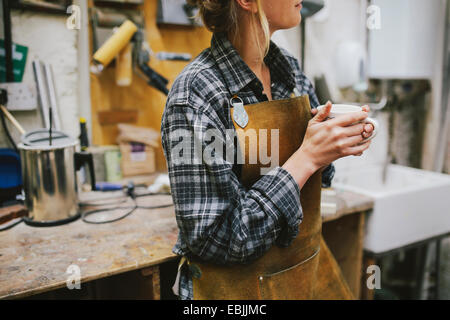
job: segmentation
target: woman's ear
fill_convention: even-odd
[[[257,13],[258,11],[257,3],[256,1],[258,0],[232,0],[236,2],[240,8],[241,8],[245,11],[252,13]]]

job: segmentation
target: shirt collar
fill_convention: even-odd
[[[262,90],[262,85],[256,76],[244,61],[228,39],[225,33],[214,33],[211,40],[211,52],[223,76],[229,90],[232,95],[236,94],[251,82],[256,81],[260,85]],[[276,77],[280,81],[285,83],[291,91],[295,86],[295,77],[294,72],[286,58],[283,54],[278,46],[272,41],[270,41],[269,51],[264,60],[269,67],[272,77]],[[273,81],[276,79],[270,79]]]

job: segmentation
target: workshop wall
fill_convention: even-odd
[[[115,67],[111,64],[99,76],[91,74],[92,131],[93,143],[99,145],[115,144],[118,133],[117,123],[100,123],[99,113],[104,112],[114,115],[114,111],[128,111],[137,113],[136,121],[129,123],[135,125],[153,128],[159,132],[166,99],[165,95],[147,84],[145,79],[134,73],[130,87],[118,87],[115,82]],[[144,14],[145,24],[145,35],[147,41],[155,53],[159,51],[184,52],[190,53],[195,58],[202,50],[209,46],[211,35],[205,28],[176,26],[171,25],[161,26],[156,25],[157,1],[145,1],[141,8]],[[153,69],[169,80],[167,87],[170,88],[175,78],[187,64],[187,62],[177,61],[160,61],[156,59],[151,59],[149,65]],[[160,145],[156,153],[156,169],[162,171],[166,170],[165,159]]]
[[[134,73],[130,87],[120,87],[115,84],[115,71],[114,66],[108,66],[100,76],[91,74],[92,129],[93,143],[100,145],[116,144],[116,138],[118,133],[117,124],[101,124],[99,120],[99,113],[105,112],[124,111],[137,112],[137,120],[131,124],[141,126],[151,127],[159,132],[163,110],[165,105],[166,97],[156,89],[147,85],[146,81]],[[156,25],[157,5],[156,1],[145,1],[142,9],[144,13],[146,38],[153,51],[186,52],[195,57],[206,48],[210,46],[211,33],[203,27],[196,27],[172,25]],[[175,78],[189,62],[175,61],[159,61],[151,58],[149,66],[169,80],[167,87],[170,88]],[[275,33],[273,39],[278,44],[284,47],[300,59],[300,35],[299,26],[292,29]],[[157,149],[156,164],[157,170],[166,171],[164,155],[161,146]]]
[[[20,44],[29,47],[28,56],[23,81],[34,85],[34,76],[32,68],[32,61],[38,59],[51,64],[53,68],[56,89],[59,106],[59,113],[61,120],[62,130],[74,137],[78,135],[78,78],[77,41],[77,31],[66,29],[66,16],[27,11],[21,11],[13,10],[12,15],[12,38],[14,43]],[[21,111],[11,112],[27,131],[43,127],[39,109],[31,111]],[[10,147],[2,128],[0,128],[0,147]],[[8,122],[8,127],[15,141],[20,141],[20,133]],[[3,38],[3,31],[1,27],[0,38]]]

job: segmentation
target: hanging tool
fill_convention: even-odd
[[[168,94],[168,90],[166,87],[167,83],[168,85],[168,80],[162,76],[160,75],[148,66],[148,62],[150,61],[150,56],[147,50],[142,50],[139,52],[138,61],[138,66],[141,71],[149,78],[148,83],[148,84],[153,86],[167,95]]]
[[[156,88],[167,95],[168,91],[167,87],[168,80],[147,65],[150,60],[149,51],[143,48],[144,38],[143,31],[136,26],[132,21],[126,20],[117,30],[95,53],[93,57],[93,64],[91,67],[91,72],[98,74],[116,58],[116,83],[119,85],[131,85],[130,64],[130,49],[127,47],[131,41],[133,48],[131,54],[133,69],[141,71],[146,77],[148,84]]]
[[[126,20],[108,40],[96,51],[93,57],[94,63],[94,72],[101,72],[116,56],[129,42],[138,29],[136,25],[132,22],[130,20]]]
[[[132,60],[132,44],[128,43],[119,53],[116,58],[115,75],[116,85],[121,86],[130,86],[132,81],[132,67],[133,69]]]
[[[185,61],[189,61],[192,59],[192,55],[188,53],[181,53],[169,52],[161,51],[157,53],[156,54],[157,59],[162,60]]]
[[[148,78],[148,84],[153,86],[167,95],[169,90],[165,87],[168,83],[168,80],[153,70],[148,65],[150,58],[151,49],[147,42],[144,41],[144,35],[142,30],[138,30],[133,38],[135,45],[133,52],[133,60],[134,66],[138,68],[145,77]]]

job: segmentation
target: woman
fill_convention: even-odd
[[[333,160],[350,155],[360,155],[369,147],[370,142],[360,144],[363,138],[370,136],[373,129],[371,125],[360,124],[346,127],[341,123],[331,120],[325,122],[331,107],[331,102],[319,112],[315,109],[319,104],[312,85],[300,69],[297,60],[284,49],[278,47],[269,39],[276,30],[292,28],[301,22],[300,10],[302,6],[300,0],[199,0],[190,2],[199,6],[200,14],[206,27],[213,32],[211,47],[206,49],[189,64],[176,79],[170,91],[163,116],[161,129],[163,146],[166,157],[179,232],[179,236],[173,252],[181,256],[196,257],[219,264],[248,263],[260,257],[274,245],[288,246],[297,235],[302,216],[302,210],[299,200],[301,189],[310,176],[318,170],[323,170],[323,186],[329,186],[334,173]],[[187,136],[200,143],[202,150],[209,144],[199,138],[211,129],[223,133],[223,143],[229,146],[229,141],[225,138],[227,130],[234,129],[230,116],[230,98],[238,94],[244,105],[287,98],[293,90],[309,96],[314,118],[310,121],[301,147],[283,164],[274,168],[249,188],[245,188],[239,179],[239,165],[224,157],[216,161],[203,161],[196,158],[196,146],[185,148],[179,154],[180,141],[187,142]],[[181,299],[193,299],[192,271],[183,263],[174,286]],[[367,113],[362,111],[346,117],[348,124],[367,118]]]

